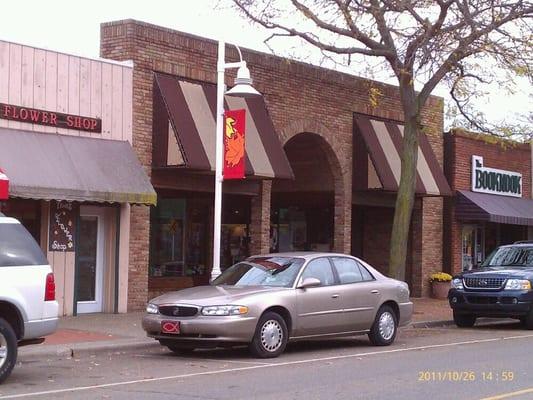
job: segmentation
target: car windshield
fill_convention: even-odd
[[[497,266],[531,267],[533,266],[533,247],[516,246],[516,247],[511,246],[509,247],[501,247],[492,252],[482,265],[482,267]]]
[[[304,260],[300,258],[282,257],[258,257],[235,264],[226,270],[211,283],[215,285],[253,286],[257,285],[283,287],[290,287],[292,286],[300,268],[303,264]]]

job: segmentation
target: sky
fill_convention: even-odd
[[[24,0],[10,1],[4,0],[0,5],[0,39],[87,57],[99,57],[100,23],[130,18],[213,39],[221,39],[240,46],[266,52],[271,52],[262,41],[268,37],[269,33],[245,20],[234,10],[229,7],[229,1],[213,0],[94,0],[90,1],[72,0]],[[529,112],[533,107],[531,96],[533,96],[532,87],[525,81],[523,87],[523,92],[513,97],[499,95],[489,96],[479,102],[479,108],[493,118],[512,117],[516,111],[524,113]],[[442,88],[434,93],[447,99],[446,93]]]

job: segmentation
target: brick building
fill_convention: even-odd
[[[224,267],[247,255],[261,252],[306,249],[339,251],[361,256],[381,270],[386,271],[398,167],[403,118],[396,87],[258,52],[242,49],[256,87],[264,95],[260,105],[247,102],[251,120],[246,122],[257,127],[258,147],[247,142],[247,180],[224,183],[222,261]],[[148,207],[134,207],[131,219],[129,309],[141,309],[148,298],[163,291],[207,282],[211,265],[213,182],[210,139],[205,136],[214,132],[212,94],[216,78],[217,42],[131,19],[101,24],[101,56],[119,61],[133,60],[133,145],[158,194],[158,206],[150,211]],[[414,296],[428,294],[427,275],[442,266],[442,195],[450,193],[441,169],[443,158],[443,103],[441,98],[431,97],[423,114],[426,135],[421,143],[417,195],[409,244],[408,277]],[[238,61],[238,52],[229,45],[226,50],[226,62]],[[381,93],[377,107],[371,105],[371,88]],[[231,85],[234,75],[228,71],[225,84]]]
[[[532,156],[529,144],[506,141],[456,130],[445,135],[445,172],[455,196],[445,200],[444,215],[444,266],[450,272],[455,273],[478,266],[496,246],[533,238],[531,227],[533,223],[533,200],[531,200],[531,186]]]

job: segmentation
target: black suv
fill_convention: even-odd
[[[501,246],[492,252],[479,269],[465,271],[453,278],[451,288],[448,295],[448,299],[453,312],[454,321],[458,327],[470,327],[474,325],[477,317],[508,318],[518,318],[527,329],[533,329],[533,241],[522,241],[509,245]]]

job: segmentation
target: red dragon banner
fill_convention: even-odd
[[[229,110],[224,113],[224,158],[223,179],[243,179],[245,171],[245,124],[246,112],[243,108],[238,110]]]

